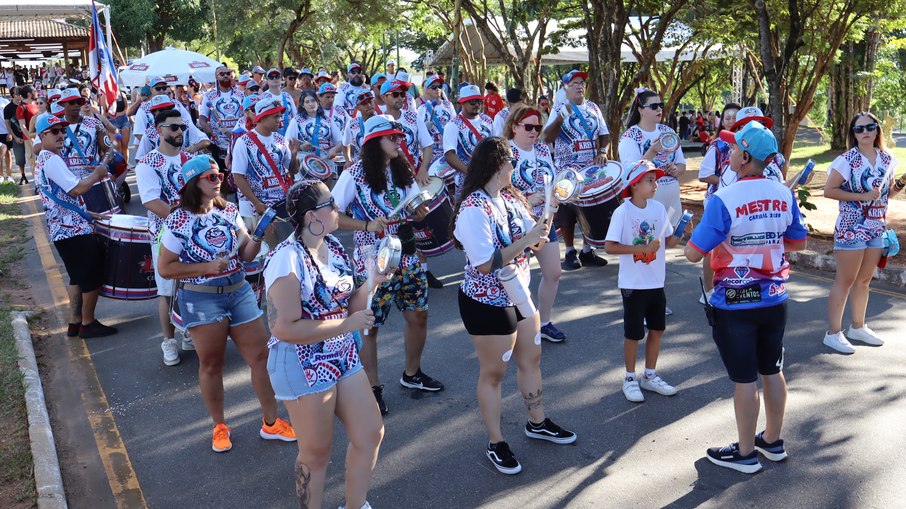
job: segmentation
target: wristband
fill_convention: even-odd
[[[366,223],[363,231],[366,232],[368,232],[368,228],[370,225],[370,221],[366,221]]]

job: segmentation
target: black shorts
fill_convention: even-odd
[[[574,229],[577,222],[577,216],[576,205],[567,203],[559,205],[558,209],[554,216],[554,223],[555,227],[563,229],[572,227]]]
[[[621,289],[624,313],[623,317],[624,325],[624,338],[638,341],[645,338],[645,321],[649,330],[662,331],[666,329],[666,298],[663,287],[654,289]]]
[[[509,335],[516,331],[518,322],[525,319],[515,306],[501,307],[485,304],[473,299],[465,294],[460,287],[458,297],[460,314],[467,332],[473,336],[500,335]]]
[[[81,293],[88,293],[98,289],[102,286],[105,276],[105,254],[94,234],[87,234],[53,242],[63,261],[70,279],[70,285],[79,286]]]
[[[787,317],[787,304],[785,303],[770,307],[742,310],[727,310],[715,309],[715,323],[712,333],[723,362],[731,380],[737,383],[751,383],[757,381],[759,375],[775,375],[783,369],[783,339]]]
[[[12,139],[8,139],[9,134],[0,134],[0,142],[4,145],[9,149],[13,149],[13,141]]]
[[[13,152],[15,157],[16,165],[21,166],[25,166],[26,162],[25,149],[24,143],[14,142],[13,143]]]

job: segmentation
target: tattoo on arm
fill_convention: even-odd
[[[543,389],[539,388],[536,393],[529,392],[523,394],[524,401],[529,411],[533,410],[542,406],[543,403],[542,398],[542,390]]]
[[[275,326],[276,322],[277,314],[277,310],[275,305],[270,294],[266,292],[267,295],[266,300],[266,304],[267,320],[268,330],[272,331]]]
[[[296,462],[296,486],[297,496],[299,497],[300,509],[309,509],[310,490],[311,472],[309,466],[300,462]]]

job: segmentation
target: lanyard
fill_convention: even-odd
[[[320,142],[320,134],[321,116],[316,113],[315,121],[314,130],[312,141],[313,149],[315,153],[318,157],[321,157]]]
[[[443,134],[443,129],[437,116],[435,112],[432,104],[430,101],[426,101],[425,104],[428,111],[431,117],[433,123],[441,135]]]

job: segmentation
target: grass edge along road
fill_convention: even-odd
[[[11,321],[11,297],[8,290],[21,284],[16,278],[14,267],[22,258],[24,253],[24,243],[27,239],[26,223],[21,213],[18,201],[20,190],[18,185],[8,183],[0,185],[0,427],[3,431],[0,446],[0,507],[11,508],[36,507],[37,498],[28,430],[28,422],[24,397],[25,389],[23,376],[18,367],[18,356]]]

